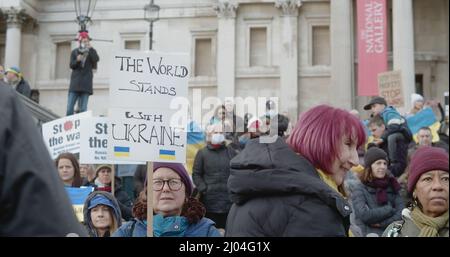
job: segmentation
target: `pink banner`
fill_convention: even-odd
[[[388,68],[387,57],[387,25],[386,4],[386,0],[357,0],[357,7],[358,41],[358,96],[374,96],[378,95],[378,82],[377,77],[379,73],[386,72]]]

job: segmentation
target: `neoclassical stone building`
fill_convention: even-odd
[[[161,5],[160,20],[154,24],[154,51],[188,52],[191,57],[190,93],[199,88],[203,98],[210,96],[276,96],[280,98],[280,110],[288,112],[294,120],[300,112],[320,103],[326,103],[341,107],[360,109],[368,101],[366,97],[356,97],[357,56],[356,37],[356,0],[166,0],[155,0],[156,4]],[[70,0],[1,0],[0,5],[1,10],[0,33],[0,62],[7,66],[19,65],[33,88],[40,90],[40,104],[57,113],[64,116],[70,75],[69,62],[70,51],[77,45],[73,40],[79,27],[75,22],[74,2]],[[389,68],[403,70],[404,91],[408,95],[413,92],[421,93],[427,98],[436,98],[443,101],[443,93],[448,90],[449,17],[448,12],[448,0],[388,0]],[[94,76],[94,95],[90,98],[89,107],[96,115],[106,114],[108,103],[109,63],[113,51],[124,49],[148,50],[149,41],[149,24],[144,19],[144,5],[149,2],[145,0],[98,0],[92,19],[93,23],[88,26],[95,47],[100,55],[98,69]]]

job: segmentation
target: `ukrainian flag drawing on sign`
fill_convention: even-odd
[[[80,222],[84,222],[84,218],[83,211],[84,203],[88,196],[94,189],[93,187],[83,187],[79,188],[69,187],[65,187],[66,191],[71,202],[76,216]]]
[[[115,146],[114,149],[114,156],[119,157],[129,157],[130,148],[128,147],[123,147]]]
[[[417,134],[421,127],[429,127],[432,133],[433,138],[432,142],[436,142],[440,140],[438,133],[438,132],[440,125],[439,121],[437,120],[432,108],[428,107],[426,107],[419,112],[417,113],[413,116],[407,118],[408,127],[409,127],[413,135],[415,141],[417,144]]]
[[[159,150],[159,158],[165,160],[176,160],[175,151],[168,150],[164,150],[163,149]]]

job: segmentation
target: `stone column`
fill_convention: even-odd
[[[291,120],[295,122],[298,117],[298,36],[298,9],[302,4],[301,0],[275,0],[275,7],[280,8],[282,12],[280,21],[281,23],[281,34],[280,41],[281,39],[280,60],[280,91],[279,112],[281,113],[287,111]]]
[[[393,62],[394,70],[400,70],[402,73],[402,78],[405,107],[402,111],[403,113],[411,108],[410,95],[415,92],[415,69],[414,46],[413,12],[413,5],[412,0],[403,0],[399,1],[393,1]]]
[[[19,9],[12,7],[3,11],[7,19],[6,43],[5,46],[5,66],[8,67],[16,66],[20,66],[21,41],[21,28],[23,23],[25,19],[23,11]]]
[[[340,0],[336,1],[330,1],[331,17],[330,23],[331,41],[331,90],[330,94],[333,106],[349,109],[354,108],[353,100],[355,96],[352,84],[353,70],[354,64],[353,60],[352,43],[353,36],[352,29],[352,0]]]
[[[217,47],[218,51],[217,58],[217,81],[218,87],[217,93],[219,98],[223,100],[227,97],[235,97],[235,51],[236,11],[239,4],[228,1],[223,1],[221,0],[213,7],[218,16],[218,34]]]

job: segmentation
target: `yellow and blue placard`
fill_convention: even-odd
[[[428,107],[426,107],[419,112],[412,116],[407,118],[408,127],[409,127],[411,131],[414,136],[414,140],[415,140],[417,144],[417,134],[421,127],[429,127],[432,133],[433,140],[431,141],[436,142],[440,140],[438,133],[438,132],[440,125],[439,121],[437,120],[432,108]]]
[[[84,222],[84,218],[83,211],[84,203],[88,196],[94,189],[93,187],[83,187],[79,188],[71,187],[65,187],[66,191],[71,202],[75,213],[77,218],[80,222]]]
[[[198,151],[206,146],[205,135],[203,131],[199,125],[193,121],[191,121],[188,126],[187,141],[186,165],[186,168],[189,174],[192,175],[193,169],[193,165],[195,158],[196,155]]]

